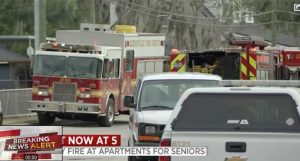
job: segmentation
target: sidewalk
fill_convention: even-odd
[[[19,125],[24,125],[25,122],[28,126],[28,123],[36,124],[38,123],[37,119],[37,115],[34,113],[35,114],[31,114],[16,116],[4,116],[3,123],[4,127],[6,125],[16,125],[21,124]]]

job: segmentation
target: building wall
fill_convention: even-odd
[[[19,63],[17,64],[0,64],[0,89],[5,89],[22,88],[26,88],[31,87],[30,69],[28,63]]]

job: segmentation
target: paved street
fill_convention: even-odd
[[[126,115],[120,115],[122,116],[117,116],[114,125],[111,127],[100,127],[94,122],[86,122],[74,120],[60,120],[56,121],[53,125],[63,125],[64,127],[64,134],[120,134],[121,136],[121,146],[127,146],[128,132],[128,116]],[[84,157],[80,158],[76,157],[72,157],[66,158],[65,156],[64,160],[83,160],[87,161],[92,160],[90,161],[101,160],[106,161],[110,160],[117,161],[123,161],[127,160],[127,157],[116,157],[90,158]],[[34,117],[33,119],[28,119],[24,121],[24,120],[20,119],[20,122],[16,121],[12,123],[5,123],[5,125],[38,125]]]

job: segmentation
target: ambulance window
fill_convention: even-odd
[[[109,60],[108,59],[104,59],[103,67],[103,71],[102,76],[104,78],[108,78],[109,77],[109,73],[108,68]]]
[[[120,59],[115,59],[115,64],[114,68],[115,78],[119,78],[119,71],[120,63]]]
[[[126,53],[126,71],[132,71],[133,70],[133,66],[134,54],[134,50],[127,50]]]

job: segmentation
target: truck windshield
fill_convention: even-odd
[[[36,57],[35,55],[34,66],[34,75],[53,76],[65,76],[70,77],[91,78],[97,78],[101,71],[99,70],[102,65],[101,60],[94,58],[72,57],[59,56],[45,55],[37,55]]]
[[[292,98],[287,94],[214,94],[210,94],[196,93],[189,96],[182,105],[182,108],[172,126],[174,131],[231,131],[276,132],[300,132],[300,122],[297,109],[297,106]]]
[[[91,58],[73,57],[68,57],[67,65],[69,73],[68,71],[67,76],[74,77],[91,78],[97,78],[97,76],[98,62],[96,58]]]
[[[146,81],[142,84],[142,88],[139,100],[139,106],[141,110],[172,110],[182,94],[186,90],[190,88],[201,87],[209,87],[218,86],[218,81],[214,80],[176,80],[172,79],[174,80],[156,80]]]

